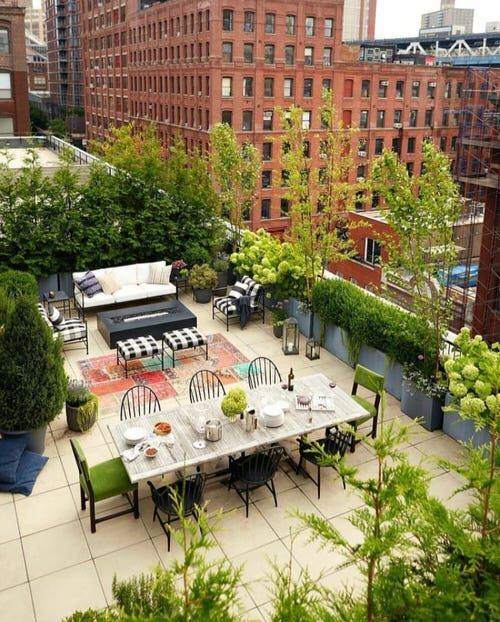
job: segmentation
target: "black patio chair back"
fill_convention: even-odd
[[[171,535],[170,527],[171,522],[179,519],[178,513],[174,501],[176,494],[180,500],[183,517],[191,514],[197,519],[197,507],[201,507],[204,488],[206,479],[206,475],[201,473],[197,473],[177,481],[169,486],[164,486],[157,488],[150,480],[146,481],[150,488],[154,506],[153,521],[157,518],[167,538],[168,551],[170,551]],[[162,515],[166,515],[167,521],[163,520]]]
[[[261,385],[272,385],[282,381],[281,375],[276,365],[268,357],[258,357],[251,361],[248,371],[248,381],[250,389],[254,389]]]
[[[129,419],[144,415],[151,414],[160,410],[160,403],[155,393],[149,386],[139,385],[131,388],[126,392],[122,399],[120,411],[120,420]]]
[[[220,379],[215,373],[210,370],[200,370],[193,375],[190,381],[189,388],[189,397],[191,403],[213,399],[226,394],[225,388]]]

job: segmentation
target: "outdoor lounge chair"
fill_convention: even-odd
[[[242,329],[248,320],[254,317],[262,317],[263,324],[265,320],[264,290],[262,285],[256,282],[248,276],[245,276],[233,286],[228,296],[220,297],[213,297],[212,304],[212,318],[217,317],[226,323],[226,330],[229,331],[229,324],[230,320],[239,320]]]

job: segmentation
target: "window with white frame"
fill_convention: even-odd
[[[0,72],[0,99],[12,99],[11,76],[10,72]]]
[[[222,97],[231,97],[232,95],[232,77],[223,77],[222,80]]]
[[[365,246],[364,261],[370,264],[375,265],[380,263],[381,246],[379,242],[373,239],[369,238],[365,238]]]

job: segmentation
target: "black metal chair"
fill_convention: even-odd
[[[150,387],[142,385],[138,385],[127,390],[122,399],[120,411],[120,420],[131,419],[143,415],[154,413],[161,409],[159,400],[155,393]]]
[[[190,381],[189,388],[189,397],[191,403],[208,400],[221,396],[226,394],[225,388],[217,374],[209,370],[200,370],[193,375]]]
[[[265,485],[270,491],[273,496],[276,508],[277,506],[277,498],[273,479],[281,459],[284,454],[284,448],[276,445],[248,456],[242,456],[238,458],[229,457],[229,462],[230,478],[228,482],[228,490],[230,490],[233,486],[237,493],[245,504],[246,508],[246,517],[248,517],[249,509],[249,491]],[[238,486],[238,483],[242,484],[242,488]]]
[[[316,441],[311,441],[304,437],[298,438],[300,457],[296,470],[296,474],[300,470],[316,484],[318,492],[318,499],[320,498],[321,486],[321,470],[322,466],[328,466],[321,464],[322,458],[321,453],[317,448],[318,445],[327,455],[334,456],[343,457],[350,446],[352,434],[349,432],[344,432],[338,429],[331,429],[328,433],[326,437]],[[302,466],[304,460],[317,467],[317,479],[314,479]],[[345,480],[342,476],[343,487],[346,488]],[[335,464],[327,465],[337,470]]]
[[[206,478],[205,474],[196,473],[178,481],[171,485],[158,488],[150,481],[146,481],[151,490],[152,498],[155,507],[153,515],[153,522],[157,517],[167,538],[168,551],[170,551],[171,539],[171,533],[170,526],[171,522],[180,519],[175,502],[175,495],[179,499],[182,516],[193,515],[196,520],[198,520],[197,508],[201,506],[204,487]],[[162,519],[161,514],[166,515],[167,519],[166,521]]]
[[[280,372],[274,362],[265,357],[258,357],[251,361],[248,371],[248,381],[250,389],[254,389],[261,385],[272,385],[282,381]]]

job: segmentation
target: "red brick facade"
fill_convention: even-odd
[[[0,5],[0,135],[10,134],[21,135],[27,135],[30,131],[28,95],[28,85],[24,28],[24,9],[19,7],[13,1],[9,3]]]

